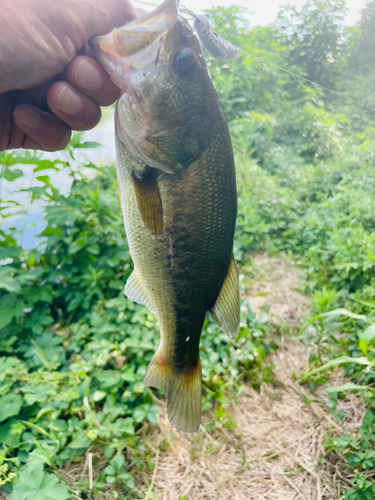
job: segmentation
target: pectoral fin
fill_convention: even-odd
[[[124,291],[128,298],[134,301],[147,307],[151,312],[156,313],[153,309],[150,301],[147,294],[140,277],[136,269],[134,269],[132,273],[128,279]]]
[[[152,234],[157,235],[161,234],[163,227],[163,209],[159,191],[156,182],[148,182],[140,180],[135,176],[133,178],[137,202],[141,215],[143,221],[145,225],[150,231]]]
[[[214,306],[210,312],[213,319],[223,332],[234,336],[237,335],[240,327],[240,306],[239,289],[238,272],[232,255],[232,258],[227,276],[221,289],[220,293]]]

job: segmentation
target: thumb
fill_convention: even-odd
[[[76,0],[72,2],[75,16],[81,21],[83,30],[82,34],[85,39],[81,42],[86,43],[92,37],[96,35],[103,35],[108,33],[114,29],[120,27],[133,20],[137,17],[136,9],[132,5],[129,0]]]

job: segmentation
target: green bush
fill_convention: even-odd
[[[312,317],[308,328],[300,334],[315,346],[305,383],[313,387],[327,380],[329,371],[341,365],[350,379],[343,387],[330,391],[331,411],[336,418],[337,401],[350,389],[362,393],[369,410],[359,434],[336,441],[327,436],[327,447],[331,452],[345,453],[354,475],[346,500],[375,497],[374,484],[367,469],[373,466],[374,363],[375,347],[371,328],[375,321],[375,207],[374,203],[375,119],[372,111],[297,77],[313,79],[375,110],[375,73],[366,58],[353,59],[360,48],[373,45],[373,0],[368,5],[357,28],[347,29],[343,24],[345,1],[309,0],[300,13],[290,8],[283,8],[275,24],[264,27],[250,27],[241,8],[213,8],[207,14],[219,34],[242,47],[242,57],[233,61],[215,61],[208,56],[209,67],[228,119],[237,162],[239,210],[235,246],[235,259],[243,262],[251,250],[285,251],[302,266],[306,280],[305,291],[312,294]],[[151,467],[148,452],[138,433],[143,426],[155,424],[159,401],[141,382],[158,342],[158,329],[154,315],[124,297],[123,288],[132,267],[122,223],[113,165],[101,168],[90,182],[81,175],[82,168],[95,168],[79,154],[86,145],[76,136],[64,157],[53,160],[26,152],[0,154],[0,206],[3,218],[26,209],[2,194],[1,181],[16,182],[28,167],[39,184],[28,192],[46,206],[46,224],[36,249],[26,251],[16,230],[0,230],[0,484],[18,500],[23,498],[27,486],[53,500],[68,498],[72,487],[64,481],[64,472],[93,448],[103,459],[92,493],[94,497],[139,498],[133,472]],[[226,338],[208,318],[201,343],[204,390],[204,409],[215,408],[217,418],[206,425],[233,425],[223,407],[228,394],[237,395],[244,379],[257,386],[269,373],[262,360],[272,346],[264,320],[255,317],[250,304],[244,303],[241,332],[235,340]],[[71,180],[71,190],[64,197],[48,175],[52,169]],[[85,478],[73,487],[80,492],[89,492]]]
[[[37,178],[43,186],[33,189],[33,195],[46,201],[46,227],[42,232],[39,246],[29,252],[17,245],[17,234],[1,233],[0,252],[0,408],[0,478],[7,492],[15,484],[12,499],[21,500],[26,482],[41,488],[43,497],[57,500],[67,498],[69,485],[55,488],[56,475],[78,461],[93,447],[104,457],[104,464],[94,487],[94,496],[103,490],[115,495],[138,496],[131,471],[148,468],[148,450],[137,432],[144,423],[156,424],[159,407],[153,394],[142,383],[148,364],[157,348],[159,339],[156,317],[145,308],[127,299],[122,291],[132,269],[117,192],[116,171],[111,165],[102,168],[90,182],[80,175],[73,158],[60,164],[60,174],[69,176],[73,182],[68,196],[61,195],[46,174]],[[241,392],[240,380],[245,376],[255,384],[260,384],[255,373],[263,374],[262,360],[268,349],[263,339],[267,325],[255,316],[249,304],[244,304],[245,310],[241,330],[236,340],[228,338],[207,318],[201,345],[201,353],[204,388],[204,409],[215,408],[219,421],[228,422],[223,407],[229,393],[234,397]],[[46,162],[38,155],[2,153],[0,162],[7,162],[7,177],[17,174],[16,162],[23,161],[37,174],[41,168],[57,167]],[[84,480],[73,488],[85,492],[89,485]],[[70,149],[70,155],[76,154],[78,150]],[[43,463],[49,472],[44,472]]]

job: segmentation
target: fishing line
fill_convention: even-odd
[[[159,7],[159,5],[154,3],[140,0],[134,0],[134,3],[139,3],[143,5],[150,6],[155,8]]]
[[[347,101],[358,105],[363,108],[375,113],[375,109],[360,102],[350,98],[340,93],[308,79],[291,71],[279,66],[253,54],[248,53],[244,53],[244,55],[249,57],[253,57],[288,74],[300,79],[335,95]],[[145,5],[156,7],[159,6],[150,2],[139,0],[135,0],[135,2]],[[196,16],[189,8],[184,7],[180,10],[186,14]]]
[[[244,53],[245,56],[253,57],[280,70],[285,72],[296,77],[314,85],[320,88],[338,96],[346,100],[356,104],[371,111],[375,113],[375,109],[372,108],[364,104],[350,98],[338,92],[332,90],[319,84],[299,75],[295,73],[285,69],[260,57],[249,53]]]

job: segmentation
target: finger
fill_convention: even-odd
[[[95,61],[91,58],[83,56],[78,56],[66,67],[65,76],[66,74],[66,79],[71,85],[73,87],[77,89],[101,106],[108,106],[114,103],[118,97],[119,93],[119,88],[111,81],[109,76],[103,68]]]
[[[30,137],[29,136],[25,136],[22,146],[23,149],[40,150],[44,150],[43,146]]]
[[[70,14],[72,18],[79,19],[85,28],[86,42],[93,36],[107,34],[116,27],[120,27],[128,22],[134,20],[137,16],[135,9],[132,5],[129,0],[81,0],[78,2],[70,2]]]
[[[7,149],[18,149],[23,147],[23,143],[26,135],[24,131],[22,131],[14,120],[12,120],[10,135],[8,144]]]
[[[16,104],[30,104],[40,109],[48,110],[46,99],[46,95],[49,88],[53,83],[62,79],[60,74],[50,79],[35,87],[18,92]]]
[[[11,132],[12,112],[13,105],[17,94],[16,90],[15,92],[10,92],[0,95],[0,152],[8,148],[9,140]]]
[[[13,113],[13,118],[17,126],[29,137],[28,141],[24,140],[23,145],[30,144],[30,139],[39,145],[38,149],[51,152],[64,149],[69,143],[71,135],[71,129],[61,120],[58,117],[30,105],[21,105],[16,107]]]
[[[48,91],[47,96],[47,102],[51,111],[72,129],[80,131],[89,130],[96,126],[101,117],[100,107],[91,99],[65,82],[60,81],[52,85]]]

